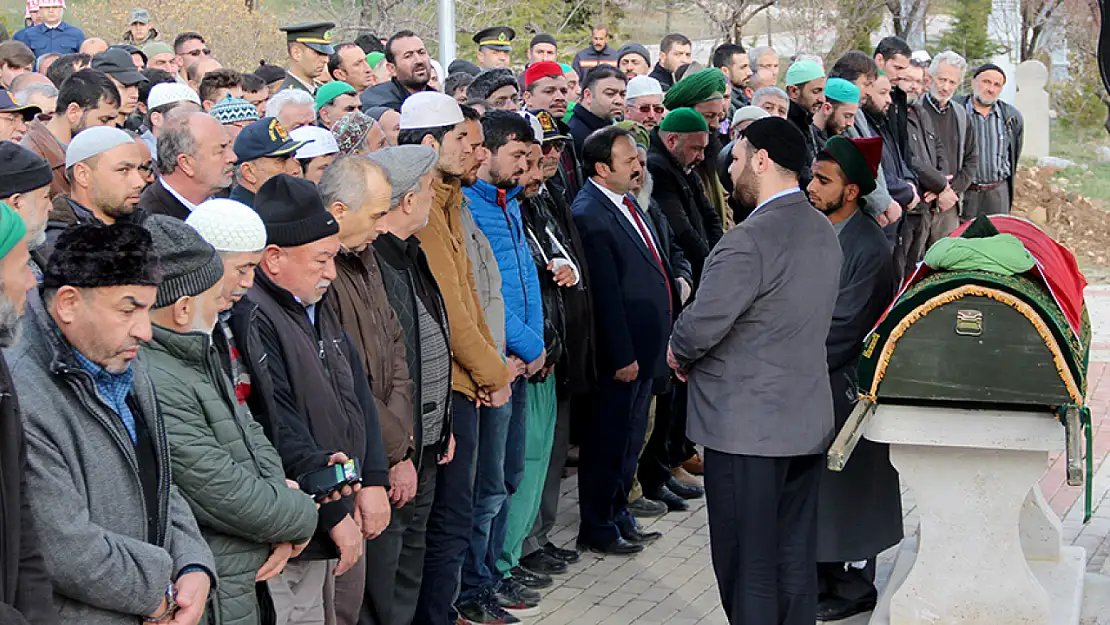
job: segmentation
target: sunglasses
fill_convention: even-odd
[[[665,113],[666,109],[663,105],[642,105],[637,107],[637,110],[642,114],[647,114],[653,111],[657,114],[661,115]]]
[[[193,50],[184,53],[192,57],[209,56],[212,54],[212,50],[207,47]]]
[[[561,140],[554,140],[556,141],[545,142],[542,146],[542,153],[545,155],[549,155],[556,152],[561,153],[565,148],[565,141]]]

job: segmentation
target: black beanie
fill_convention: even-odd
[[[4,141],[0,143],[0,200],[6,199],[16,194],[24,193],[50,185],[53,179],[53,175],[49,163],[33,152],[15,143]]]
[[[333,216],[328,212],[316,187],[312,182],[285,174],[280,174],[265,182],[255,196],[254,208],[265,224],[268,244],[284,247],[295,247],[311,243],[338,233],[339,227]]]
[[[128,223],[109,225],[98,223],[70,226],[59,237],[44,272],[42,286],[48,290],[68,286],[87,288],[96,288],[129,285],[158,286],[162,279],[162,272],[154,251],[151,234],[139,225]]]
[[[796,173],[802,172],[807,165],[808,149],[803,135],[796,125],[788,120],[776,117],[768,117],[753,122],[743,130],[743,135],[756,150],[766,150],[772,161],[784,168]]]

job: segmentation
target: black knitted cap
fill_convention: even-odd
[[[280,174],[265,182],[256,194],[254,208],[265,224],[268,243],[281,247],[298,247],[337,234],[340,229],[335,219],[326,209],[317,188],[312,182],[285,174]]]
[[[0,178],[0,199],[5,199],[13,195],[24,193],[47,186],[52,182],[53,176],[51,168],[48,162],[33,152],[15,143],[5,141],[0,143],[0,170],[3,174]]]

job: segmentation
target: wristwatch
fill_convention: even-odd
[[[146,621],[152,623],[162,623],[169,622],[173,617],[178,607],[176,602],[177,590],[173,583],[168,583],[165,592],[166,609],[160,614],[147,618]]]

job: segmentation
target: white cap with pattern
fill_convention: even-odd
[[[413,129],[436,128],[447,126],[454,126],[462,122],[464,118],[462,111],[457,101],[451,96],[433,91],[425,91],[410,95],[401,106],[400,130]]]
[[[267,241],[265,226],[260,216],[249,206],[230,199],[217,198],[206,201],[197,206],[184,222],[193,228],[211,245],[219,252],[258,252],[265,248]]]
[[[197,93],[187,85],[182,84],[175,82],[160,83],[153,86],[149,93],[147,103],[148,109],[153,109],[168,104],[186,101],[201,105],[200,99]]]

